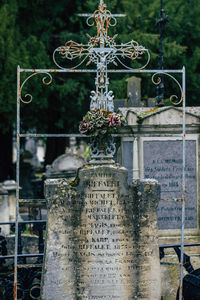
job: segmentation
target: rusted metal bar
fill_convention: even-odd
[[[33,134],[22,134],[18,135],[22,138],[23,137],[77,137],[86,138],[90,136],[85,136],[81,134],[44,134],[37,133]]]
[[[46,223],[46,220],[28,220],[26,221],[18,221],[18,224],[25,224],[40,223]],[[13,221],[9,222],[0,222],[0,225],[11,225],[16,223],[16,221]]]
[[[71,137],[83,138],[87,138],[91,137],[88,135],[88,136],[80,134],[50,134],[34,133],[36,134],[31,133],[29,134],[19,134],[20,138],[31,137],[39,138],[42,137],[59,137],[57,138],[64,137]],[[183,136],[182,133],[178,134],[160,133],[161,134],[151,134],[145,133],[145,137],[146,136],[158,137],[162,136],[167,137],[181,137]],[[113,137],[131,137],[144,135],[143,133],[133,133],[129,134],[125,133],[122,134],[118,133],[120,134],[112,134]]]
[[[96,69],[66,69],[62,68],[64,69],[20,69],[20,72],[25,73],[31,72],[32,73],[46,73],[44,72],[51,73],[96,73]],[[167,70],[145,69],[116,69],[108,69],[107,72],[110,73],[157,73],[157,72],[161,73],[165,72],[166,73],[181,73],[184,71],[181,69],[173,70],[165,69]]]
[[[38,204],[41,203],[46,203],[46,200],[44,199],[19,199],[19,203],[34,203]]]
[[[77,14],[77,16],[82,17],[91,17],[95,14],[79,13],[81,14]],[[112,14],[113,17],[124,17],[127,15],[125,14]]]
[[[180,198],[164,198],[166,199],[161,199],[161,201],[168,201],[166,202],[170,201],[181,202],[184,200]]]
[[[22,264],[21,266],[21,264],[17,266],[19,268],[17,269],[24,268],[41,268],[42,266],[42,264]]]
[[[164,245],[159,245],[159,248],[170,248],[181,247],[181,244],[168,244]],[[200,246],[200,243],[188,243],[183,245],[185,246],[183,247],[189,247]]]
[[[185,147],[186,141],[186,132],[185,128],[186,116],[185,109],[186,103],[185,94],[186,96],[185,75],[185,67],[183,67],[182,80],[183,99],[182,103],[183,107],[183,121],[182,125],[183,125],[182,129],[183,137],[182,141],[183,145],[182,144],[183,149],[183,153],[182,154],[183,158],[182,173],[182,200],[183,198],[182,205],[182,219],[181,238],[181,248],[180,267],[180,285],[179,296],[179,300],[182,300],[183,298],[183,277],[184,257],[184,239],[185,219],[185,171],[186,155],[185,151],[186,151]]]
[[[33,254],[17,254],[17,257],[25,258],[26,257],[36,257],[45,255],[42,253],[35,253]],[[16,256],[14,255],[8,255],[4,256],[0,256],[0,259],[12,259]]]
[[[19,209],[19,205],[18,201],[19,197],[19,175],[20,155],[20,140],[19,136],[20,130],[20,99],[21,95],[20,84],[20,68],[18,65],[17,72],[17,135],[16,140],[17,152],[16,171],[16,212],[15,231],[15,246],[14,265],[14,300],[17,300],[17,264],[18,244],[18,223]]]

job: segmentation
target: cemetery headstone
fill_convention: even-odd
[[[34,167],[38,167],[40,163],[37,156],[37,145],[38,143],[36,139],[34,138],[30,138],[30,137],[26,139],[25,148],[25,150],[30,152],[32,155],[31,161],[31,165]]]
[[[64,154],[55,159],[51,166],[48,166],[46,171],[45,176],[47,178],[74,178],[76,175],[77,169],[84,165],[85,161],[85,159],[78,155],[71,153],[68,153]]]
[[[141,78],[133,76],[125,80],[128,82],[127,87],[127,91],[128,99],[127,106],[130,107],[134,107],[141,106]]]
[[[181,209],[182,187],[182,161],[183,153],[181,137],[175,137],[174,134],[181,133],[182,129],[182,110],[172,107],[168,107],[151,109],[141,108],[125,108],[120,110],[127,116],[128,123],[136,135],[139,134],[137,140],[135,137],[123,138],[122,143],[122,164],[127,167],[130,175],[134,178],[134,170],[138,169],[140,178],[156,178],[161,185],[161,199],[166,201],[160,201],[158,208],[158,227],[162,230],[181,229]],[[195,108],[186,107],[186,144],[185,153],[186,157],[185,180],[186,209],[185,228],[188,230],[198,230],[198,218],[199,184],[198,180],[199,142],[199,130],[200,120],[199,116],[200,110],[199,106]],[[133,156],[130,152],[134,149]],[[136,152],[134,148],[139,149]]]
[[[9,217],[9,221],[13,221],[15,220],[16,212],[16,181],[14,180],[5,180],[3,183],[3,188],[5,188],[7,190],[8,194],[8,203]]]
[[[164,141],[165,140],[144,141],[143,148],[144,146],[144,178],[155,178],[161,183],[161,200],[158,207],[158,223],[159,229],[181,229],[181,220],[182,176],[182,141],[168,140]],[[186,157],[185,180],[186,189],[185,193],[186,197],[186,228],[197,228],[197,174],[196,151],[196,140],[186,140]]]
[[[148,179],[135,181],[130,188],[127,183],[127,169],[114,164],[112,165],[89,165],[80,169],[79,174],[79,183],[77,187],[72,187],[66,179],[47,179],[45,186],[45,191],[48,209],[48,220],[45,257],[43,271],[43,278],[42,299],[46,300],[77,299],[121,299],[141,299],[156,300],[160,299],[160,265],[158,249],[156,208],[159,200],[160,188],[156,181]]]

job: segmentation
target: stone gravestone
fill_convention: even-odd
[[[127,85],[127,89],[128,101],[127,106],[130,107],[141,106],[141,78],[133,76],[126,80],[128,84]]]
[[[66,153],[56,158],[52,164],[52,165],[47,166],[47,169],[45,173],[45,177],[48,178],[75,178],[78,167],[79,168],[84,165],[85,161],[80,155],[78,155],[68,152],[70,153]]]
[[[163,199],[159,204],[157,214],[158,212],[158,223],[159,229],[181,229],[181,201],[167,201],[167,199],[181,199],[182,197],[182,141],[175,140],[157,141],[144,141],[144,178],[154,178],[158,180],[161,185],[161,199]],[[186,209],[185,207],[186,217],[185,228],[197,228],[197,176],[196,153],[196,140],[186,140],[186,158],[185,179]]]
[[[5,180],[3,183],[3,188],[7,190],[8,194],[8,206],[9,214],[8,212],[9,217],[9,221],[13,221],[15,220],[16,212],[16,181],[14,180]]]
[[[48,209],[46,248],[43,268],[42,291],[41,300],[57,300],[70,299],[91,300],[102,299],[109,300],[113,299],[126,300],[137,299],[160,300],[160,266],[157,235],[157,222],[156,209],[158,204],[160,188],[156,181],[148,179],[134,182],[132,186],[128,186],[127,181],[128,174],[126,169],[115,164],[108,165],[87,165],[79,170],[78,184],[75,188],[65,179],[46,179],[45,192]]]

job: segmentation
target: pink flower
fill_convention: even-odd
[[[114,127],[120,127],[121,125],[121,121],[119,116],[115,114],[112,114],[109,119],[109,126]]]
[[[88,121],[83,120],[83,122],[82,120],[79,126],[79,130],[81,134],[88,134],[89,130],[90,122]]]

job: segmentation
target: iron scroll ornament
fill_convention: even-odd
[[[118,35],[116,33],[112,38],[108,34],[108,30],[110,26],[115,26],[117,23],[115,15],[111,14],[103,0],[101,0],[98,9],[88,17],[86,22],[90,26],[96,26],[97,30],[96,36],[92,37],[88,34],[86,34],[89,39],[87,44],[78,43],[71,40],[65,43],[66,44],[55,49],[53,53],[53,60],[55,64],[60,70],[48,70],[44,72],[43,70],[37,70],[28,77],[24,81],[19,89],[19,99],[26,104],[31,103],[33,98],[31,94],[27,93],[24,98],[21,96],[24,85],[29,79],[38,74],[46,74],[49,78],[48,83],[45,76],[42,80],[43,84],[47,85],[51,84],[52,80],[51,72],[60,71],[68,72],[75,71],[73,72],[80,71],[78,68],[85,62],[87,67],[90,63],[94,63],[97,66],[95,79],[96,91],[92,91],[96,99],[97,104],[95,109],[99,109],[103,108],[108,110],[113,112],[113,108],[110,110],[110,107],[114,107],[112,104],[114,96],[110,97],[110,92],[108,88],[109,84],[108,71],[108,65],[112,63],[117,66],[120,64],[127,70],[134,71],[134,69],[126,65],[121,59],[127,58],[132,61],[141,58],[146,53],[148,57],[146,63],[137,70],[144,70],[149,63],[150,59],[150,54],[148,50],[137,42],[133,40],[127,43],[117,44],[115,40]],[[153,75],[152,80],[154,84],[158,86],[161,82],[161,78],[158,78],[158,82],[154,80],[155,76],[159,74],[163,74],[172,78],[178,85],[181,91],[181,96],[180,100],[175,94],[170,97],[170,102],[174,105],[180,104],[183,100],[183,91],[178,81],[174,77],[167,73],[163,72],[158,72]],[[56,60],[56,53],[60,54],[61,58],[65,58],[71,61],[78,58],[82,60],[78,64],[70,68],[62,67]],[[101,103],[106,102],[106,107]],[[91,105],[90,109],[94,109]],[[29,100],[24,99],[29,97]]]
[[[49,81],[46,81],[47,77],[46,76],[42,78],[42,83],[45,85],[49,85],[51,84],[53,79],[52,78],[51,74],[50,74],[47,72],[37,72],[35,73],[34,73],[27,77],[22,84],[20,88],[19,95],[19,97],[21,101],[22,102],[26,104],[28,104],[32,102],[33,96],[30,94],[29,93],[24,96],[25,98],[29,97],[31,99],[27,100],[24,100],[22,97],[22,90],[25,84],[28,80],[34,76],[40,74],[44,74],[42,75],[46,74],[49,78]]]
[[[129,67],[122,62],[120,58],[127,58],[133,60],[140,58],[144,53],[148,54],[147,62],[141,67],[138,69],[144,69],[148,64],[150,60],[150,55],[148,49],[140,45],[136,41],[132,40],[127,43],[117,44],[115,40],[118,35],[119,34],[115,34],[112,38],[108,34],[108,30],[110,26],[115,26],[117,23],[117,21],[113,14],[108,10],[106,4],[101,0],[98,8],[93,14],[88,17],[86,22],[88,26],[96,26],[97,31],[96,36],[92,37],[88,34],[85,35],[90,39],[87,44],[78,43],[71,40],[65,43],[65,45],[59,47],[54,51],[53,56],[53,61],[59,68],[63,70],[67,69],[66,67],[62,67],[57,61],[55,56],[57,52],[61,55],[61,57],[73,61],[71,60],[79,58],[83,60],[75,66],[70,68],[71,70],[75,70],[84,63],[87,58],[90,60],[86,63],[86,66],[93,62],[98,65],[99,60],[102,61],[104,60],[104,64],[103,64],[106,69],[108,64],[112,63],[117,66],[119,62],[126,69],[134,70]]]
[[[168,73],[164,72],[155,72],[157,73],[153,74],[152,79],[153,84],[158,85],[162,82],[162,81],[161,77],[158,77],[156,82],[154,78],[160,74],[165,75],[171,78],[175,81],[179,88],[181,92],[181,95],[180,100],[177,95],[171,95],[169,99],[172,104],[174,105],[178,105],[182,103],[183,99],[183,91],[181,86],[177,79],[173,76]],[[174,98],[179,100],[175,101],[173,100]]]

